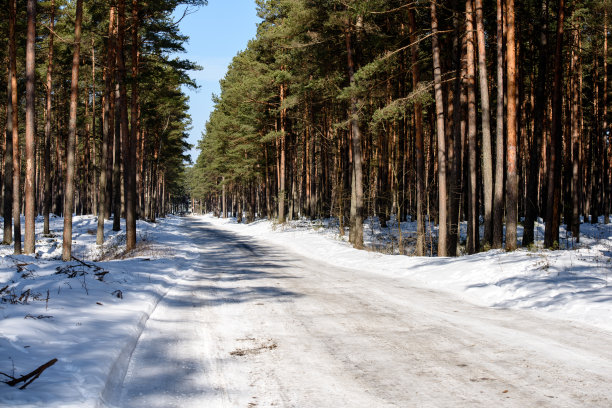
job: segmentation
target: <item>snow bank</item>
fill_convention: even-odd
[[[73,255],[78,259],[68,263],[61,262],[61,234],[63,218],[52,218],[50,236],[42,237],[42,219],[37,220],[37,256],[12,256],[12,247],[0,246],[0,294],[0,370],[2,379],[7,380],[6,375],[19,378],[55,357],[59,360],[23,391],[0,383],[0,407],[93,407],[98,405],[106,393],[122,380],[130,355],[147,320],[159,300],[173,284],[177,268],[188,262],[188,257],[178,258],[163,242],[168,242],[188,246],[188,242],[180,233],[181,219],[169,218],[155,224],[138,221],[138,247],[129,259],[94,261],[119,256],[125,249],[125,231],[111,232],[112,223],[106,224],[107,242],[101,249],[95,245],[96,218],[91,216],[74,218]]]

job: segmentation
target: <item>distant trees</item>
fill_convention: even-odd
[[[1,41],[0,60],[6,61],[7,91],[0,90],[0,111],[3,115],[0,174],[4,223],[3,244],[14,244],[14,253],[21,253],[21,214],[25,215],[24,253],[35,252],[35,215],[44,215],[44,234],[50,233],[49,220],[51,213],[64,216],[63,260],[71,260],[72,214],[98,214],[98,244],[104,243],[104,219],[110,218],[115,203],[114,217],[118,228],[119,216],[127,216],[127,249],[133,248],[136,242],[136,216],[152,220],[168,212],[174,197],[184,197],[183,179],[187,132],[190,120],[187,114],[187,99],[181,90],[182,85],[195,86],[186,71],[199,68],[191,62],[170,57],[170,53],[182,51],[185,38],[179,32],[171,13],[181,4],[202,5],[206,0],[134,2],[95,0],[87,2],[58,0],[39,2],[32,0],[10,0],[6,9],[0,10]],[[104,61],[102,70],[96,70],[96,59]]]
[[[351,242],[358,248],[363,243],[358,226],[365,217],[377,215],[383,225],[391,218],[416,220],[415,254],[457,255],[458,245],[470,253],[491,247],[517,248],[519,227],[524,226],[523,246],[537,240],[536,218],[546,218],[545,246],[554,247],[559,243],[559,225],[562,220],[571,227],[571,236],[579,238],[579,215],[593,219],[610,213],[610,157],[607,17],[612,7],[609,0],[581,0],[566,6],[563,1],[466,0],[438,1],[348,1],[257,0],[261,21],[256,38],[232,61],[200,144],[201,156],[188,174],[189,193],[209,211],[275,216],[281,222],[298,216],[338,218],[341,229],[349,222]],[[468,221],[467,241],[459,235],[458,222]],[[438,241],[430,227],[438,225]]]

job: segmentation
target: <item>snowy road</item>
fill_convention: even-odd
[[[185,223],[201,252],[197,265],[162,299],[148,321],[133,354],[122,387],[109,397],[111,405],[122,407],[468,407],[586,407],[612,407],[612,337],[610,333],[526,312],[483,308],[470,305],[448,295],[411,286],[409,282],[360,271],[338,268],[220,230],[203,221]]]

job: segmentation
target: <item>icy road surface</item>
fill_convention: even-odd
[[[202,250],[194,272],[178,282],[160,302],[147,323],[132,356],[123,384],[110,391],[106,399],[111,406],[126,407],[469,407],[612,407],[612,336],[607,332],[529,312],[484,308],[468,304],[446,294],[405,285],[405,281],[361,271],[338,268],[223,231],[199,220],[184,225]]]

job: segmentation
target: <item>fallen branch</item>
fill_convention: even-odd
[[[12,381],[4,382],[10,386],[14,386],[22,382],[25,384],[18,388],[22,390],[24,389],[41,375],[43,371],[55,364],[58,360],[55,358],[42,365],[33,371],[23,376],[18,378],[14,378]]]

